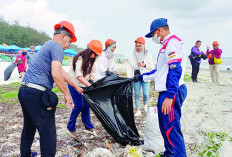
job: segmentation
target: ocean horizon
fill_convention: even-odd
[[[221,70],[225,70],[225,71],[229,68],[231,71],[232,69],[232,58],[230,57],[226,58],[222,58],[223,62],[224,63],[220,64],[219,69]],[[208,59],[206,60],[201,59],[203,60],[201,60],[200,69],[209,69],[209,66]],[[187,67],[191,67],[191,64],[188,58],[187,61],[188,59],[187,63]]]

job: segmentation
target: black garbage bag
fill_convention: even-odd
[[[10,77],[16,66],[14,63],[12,63],[5,69],[4,74],[4,81],[7,81]]]
[[[110,76],[106,77],[99,80],[89,87],[86,88],[84,92],[84,97],[88,103],[94,113],[101,123],[104,128],[107,132],[109,134],[114,138],[114,140],[124,146],[128,144],[133,145],[142,145],[144,140],[141,140],[138,132],[135,125],[134,115],[133,111],[132,88],[132,83],[133,79],[119,77],[113,74]]]

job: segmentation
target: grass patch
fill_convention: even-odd
[[[8,101],[8,99],[2,98],[1,100],[0,98],[0,102],[5,103],[9,102]]]
[[[13,88],[17,88],[15,87],[19,88],[21,86],[21,82],[14,82],[12,84],[11,82],[8,86]]]
[[[57,108],[66,109],[68,108],[63,104],[59,104],[58,103]]]
[[[0,88],[0,93],[3,93],[4,91],[4,89]]]
[[[184,80],[185,82],[189,82],[192,81],[191,76],[187,74],[184,74]]]
[[[17,98],[18,96],[18,90],[14,91],[12,91],[5,93],[0,94],[0,98],[6,98],[4,99],[11,98]]]
[[[153,102],[149,105],[153,106],[157,106],[158,103],[157,102]]]
[[[56,87],[52,89],[53,92],[58,93],[62,93],[62,91],[57,87]]]
[[[212,132],[205,133],[207,132],[202,132],[202,133],[205,137],[205,139],[202,144],[198,146],[199,145],[192,146],[190,149],[198,152],[198,156],[203,157],[207,156],[208,157],[219,157],[219,150],[222,146],[224,141],[228,140],[229,142],[231,137],[228,137],[228,133],[224,132],[216,132],[212,131]]]
[[[18,103],[20,102],[17,100],[14,101],[10,104],[13,106],[17,104]]]

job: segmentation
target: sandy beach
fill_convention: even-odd
[[[198,76],[199,83],[194,83],[189,80],[185,82],[188,89],[188,95],[182,107],[182,117],[181,121],[182,125],[182,130],[184,137],[188,156],[193,157],[198,156],[198,153],[205,149],[201,147],[208,142],[208,140],[205,134],[215,132],[225,132],[229,135],[226,136],[224,141],[221,141],[222,145],[218,152],[220,157],[230,157],[232,153],[232,142],[228,139],[232,137],[232,125],[231,121],[232,111],[232,72],[221,71],[220,76],[221,80],[219,85],[211,83],[210,71],[201,69]],[[19,142],[22,125],[22,115],[19,103],[13,106],[7,106],[1,102],[0,109],[1,114],[0,117],[1,122],[3,122],[0,126],[1,131],[0,136],[0,156],[10,156],[13,154],[19,155]],[[56,114],[58,142],[62,139],[67,139],[68,137],[64,136],[67,122],[70,113],[58,110]],[[7,84],[19,81],[17,69],[15,69],[9,81],[3,81],[4,76],[3,75],[4,69],[11,63],[1,62],[0,65],[0,85]],[[144,116],[136,117],[136,124],[140,134],[144,138],[145,114],[143,111]],[[39,150],[38,136],[37,134],[33,148]],[[123,149],[118,146],[114,146],[109,150],[114,153],[117,152],[112,149]],[[5,126],[7,119],[5,116],[7,116],[13,124]],[[57,156],[60,156],[63,148],[58,147],[58,151]],[[187,69],[186,75],[191,76],[191,69]],[[151,98],[149,102],[157,101],[157,98]],[[96,122],[94,126],[102,128],[100,124]],[[124,65],[118,65],[119,69],[123,70]],[[66,150],[74,151],[70,147],[69,145]],[[152,93],[154,91],[154,87],[150,87]],[[6,113],[12,110],[15,111],[12,113]],[[91,114],[95,119],[97,121],[96,117],[92,114]],[[9,135],[4,135],[3,133],[8,133]],[[65,144],[70,145],[70,141]],[[11,149],[13,144],[15,149]],[[104,136],[105,132],[101,134]],[[68,67],[64,68],[68,70]],[[9,138],[4,137],[9,136]],[[79,118],[78,122],[80,122]]]
[[[231,121],[232,111],[232,72],[221,71],[220,74],[221,82],[220,80],[220,85],[218,85],[211,83],[211,79],[209,70],[203,70],[201,69],[198,76],[199,82],[197,83],[190,82],[186,82],[188,90],[188,94],[187,98],[184,103],[182,109],[182,127],[183,133],[185,138],[186,146],[189,156],[197,156],[197,154],[190,155],[190,147],[193,145],[202,145],[203,140],[204,136],[202,135],[202,131],[208,133],[213,131],[220,132],[227,132],[231,138],[232,134],[232,125]],[[232,152],[232,142],[225,143],[222,147],[220,151],[220,156],[227,157],[231,156]],[[188,68],[186,74],[190,75],[191,70]]]

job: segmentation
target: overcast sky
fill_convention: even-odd
[[[17,20],[22,25],[27,25],[46,32],[50,36],[52,37],[54,24],[62,20],[69,20],[75,25],[77,40],[76,44],[81,47],[85,48],[87,43],[93,39],[98,39],[104,44],[107,38],[111,38],[117,41],[117,47],[116,52],[128,56],[130,55],[134,48],[134,40],[138,37],[143,36],[149,32],[151,22],[158,17],[167,18],[171,32],[180,37],[186,44],[187,54],[189,54],[192,46],[194,46],[197,39],[202,41],[201,51],[205,51],[208,44],[212,49],[212,42],[216,40],[218,41],[223,52],[222,57],[232,57],[232,0],[161,0],[6,0],[0,0],[1,7],[0,11],[0,15],[9,21],[13,21]],[[155,56],[157,56],[160,45],[153,43],[151,39],[146,39],[146,48]]]

